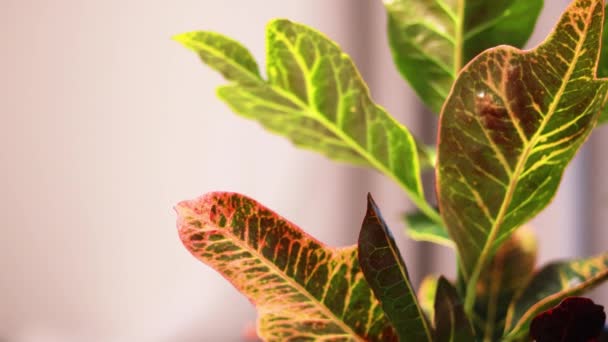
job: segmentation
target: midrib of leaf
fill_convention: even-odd
[[[496,218],[492,226],[479,258],[468,281],[465,299],[465,310],[468,314],[472,313],[475,300],[475,291],[477,282],[482,269],[490,255],[493,244],[499,232],[521,174],[524,170],[528,158],[534,147],[538,142],[540,136],[546,125],[551,119],[556,110],[578,62],[581,52],[581,50],[589,29],[589,16],[594,14],[589,13],[586,19],[586,24],[583,31],[578,40],[573,58],[563,79],[561,84],[550,105],[547,114],[543,118],[539,127],[525,147],[522,154],[517,163],[508,185],[507,191]],[[518,122],[514,120],[514,125],[519,126]]]
[[[365,342],[352,328],[345,324],[343,320],[338,317],[321,302],[313,296],[301,285],[288,276],[271,261],[261,254],[254,248],[251,247],[238,236],[232,233],[231,229],[224,229],[226,230],[221,230],[222,234],[230,237],[230,241],[242,249],[250,253],[255,257],[263,261],[263,264],[267,266],[272,272],[285,281],[303,295],[311,302],[315,304],[325,316],[331,319],[346,333],[356,339],[356,341]],[[338,253],[342,250],[338,250],[333,253]]]
[[[510,9],[505,9],[507,10],[503,11],[501,15],[493,18],[482,23],[478,25],[474,28],[468,31],[464,34],[464,41],[468,40],[487,29],[495,25],[495,24],[499,22],[509,15],[510,15]]]
[[[575,286],[562,291],[557,292],[544,298],[538,302],[528,309],[524,315],[519,319],[517,323],[511,331],[508,336],[517,337],[520,333],[519,331],[525,322],[530,319],[532,315],[538,314],[539,309],[550,303],[559,299],[566,293],[570,293],[574,294],[584,290],[602,281],[603,279],[608,278],[608,268],[597,275],[587,282],[583,282]],[[507,329],[508,321],[504,328]],[[514,306],[510,307],[514,309]]]
[[[401,186],[404,191],[410,195],[410,198],[419,208],[423,212],[431,219],[435,222],[442,223],[442,220],[438,213],[419,195],[423,191],[419,182],[418,187],[418,195],[408,188],[406,184],[365,149],[357,143],[335,124],[320,113],[309,103],[305,103],[296,96],[291,93],[280,88],[275,88],[275,86],[270,86],[276,91],[296,104],[301,107],[304,111],[309,113],[308,117],[321,123],[333,133],[346,142],[348,146],[364,157],[376,168],[387,175]],[[280,32],[274,31],[279,34],[283,42],[295,59],[302,72],[307,73],[308,69],[305,62],[298,53],[294,51],[293,47],[290,41]],[[310,94],[313,87],[308,77],[305,77],[306,89],[307,95],[309,102],[311,98]],[[390,115],[386,115],[388,120],[392,120],[399,129],[401,129],[401,124],[397,122]],[[418,164],[417,158],[414,158],[414,163]],[[340,99],[338,106],[343,105]],[[358,73],[354,76],[361,78]],[[370,129],[365,129],[368,134]]]

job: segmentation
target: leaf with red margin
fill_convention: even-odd
[[[177,206],[179,235],[185,246],[195,257],[218,271],[258,307],[258,334],[263,339],[273,341],[308,340],[373,341],[396,341],[395,333],[374,296],[359,267],[356,246],[341,248],[329,248],[305,233],[298,227],[255,201],[240,194],[218,192],[208,194],[195,200],[181,202]]]
[[[363,222],[358,241],[358,254],[361,268],[376,297],[382,304],[382,308],[395,328],[400,341],[431,341],[431,333],[423,313],[419,305],[408,275],[407,269],[395,242],[372,197],[368,193],[368,203],[367,212]]]
[[[608,279],[608,252],[591,258],[552,263],[546,266],[536,273],[524,291],[516,300],[511,303],[507,316],[506,329],[511,337],[518,337],[525,336],[532,320],[535,316],[555,305],[567,297],[579,295],[593,288]]]
[[[554,31],[541,45],[531,51],[522,51],[512,47],[502,46],[484,51],[462,70],[443,108],[440,120],[437,177],[439,208],[448,230],[457,247],[461,261],[461,271],[467,281],[465,306],[470,314],[474,303],[475,288],[480,272],[501,243],[518,227],[536,215],[551,201],[559,185],[563,171],[596,124],[604,100],[608,92],[608,80],[595,78],[599,54],[604,12],[604,0],[576,0],[568,7]]]
[[[557,306],[542,313],[535,317],[531,324],[530,331],[530,335],[531,339],[537,342],[550,342],[557,341],[580,342],[597,342],[603,329],[606,316],[603,306],[595,304],[591,299],[582,297],[568,297]]]

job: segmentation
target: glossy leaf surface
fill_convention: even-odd
[[[579,295],[589,290],[608,279],[608,252],[598,256],[590,258],[564,262],[558,262],[547,265],[535,274],[533,278],[519,298],[510,306],[507,321],[507,327],[510,331],[510,336],[523,336],[527,333],[531,320],[540,313],[556,305],[566,297]]]
[[[472,326],[467,317],[461,300],[455,288],[443,276],[439,278],[436,292],[435,307],[435,335],[434,342],[476,341],[475,336]]]
[[[395,341],[394,331],[367,283],[359,267],[356,246],[336,249],[325,246],[288,221],[253,200],[241,195],[232,193],[211,193],[195,200],[182,202],[177,206],[179,235],[187,249],[197,258],[219,272],[256,305],[258,312],[258,335],[265,340],[276,341],[308,340]]]
[[[537,243],[532,231],[525,226],[517,230],[498,250],[490,262],[484,268],[480,276],[476,291],[475,319],[473,320],[477,331],[487,340],[496,341],[503,335],[507,310],[515,295],[523,290],[532,276],[535,268],[537,251]]]
[[[420,212],[415,212],[410,214],[406,214],[404,217],[406,224],[406,232],[408,236],[414,240],[430,242],[446,246],[447,247],[454,248],[454,244],[447,232],[443,224],[433,221],[426,215]]]
[[[437,178],[440,211],[461,257],[463,275],[469,281],[466,298],[467,312],[472,309],[476,282],[482,269],[501,242],[505,241],[513,230],[533,217],[547,205],[554,196],[565,168],[596,123],[608,88],[606,80],[595,79],[599,53],[604,6],[603,0],[577,0],[572,2],[547,40],[533,50],[525,51],[503,46],[487,50],[476,58],[462,71],[444,107],[440,121]]]
[[[350,58],[333,42],[322,34],[308,27],[285,20],[274,20],[267,26],[267,70],[268,80],[262,80],[254,67],[249,52],[239,43],[229,38],[209,32],[193,32],[180,35],[176,39],[199,54],[203,62],[222,73],[232,84],[218,88],[218,95],[238,114],[258,121],[268,130],[288,138],[297,146],[321,153],[335,160],[374,167],[392,178],[407,192],[414,203],[427,215],[437,222],[441,220],[437,212],[425,201],[420,178],[420,163],[417,144],[409,131],[372,100],[368,89]]]
[[[533,30],[537,18],[543,5],[543,0],[384,0],[388,15],[388,33],[394,60],[401,73],[431,110],[438,114],[460,69],[474,57],[485,49],[504,44],[522,47],[528,39]]]
[[[382,303],[382,307],[398,334],[400,341],[431,341],[431,333],[418,302],[414,291],[411,285],[407,269],[395,242],[372,197],[368,194],[368,206],[366,215],[363,222],[358,241],[359,261],[364,274],[376,297]]]

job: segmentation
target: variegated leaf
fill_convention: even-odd
[[[579,295],[593,288],[602,282],[608,280],[608,252],[591,258],[569,261],[552,263],[546,266],[536,273],[524,292],[510,305],[506,325],[506,331],[509,331],[509,336],[514,338],[527,336],[528,330],[532,319],[542,312],[556,305],[566,297]]]
[[[401,186],[420,209],[435,222],[441,222],[440,216],[425,200],[420,176],[421,166],[427,167],[431,160],[424,147],[418,147],[415,140],[407,128],[398,122],[371,98],[370,92],[351,59],[334,42],[314,29],[282,19],[271,21],[267,27],[267,81],[261,78],[250,54],[241,44],[227,37],[212,32],[192,32],[177,36],[176,40],[198,53],[203,61],[223,74],[232,83],[218,88],[218,95],[238,114],[257,121],[272,132],[286,137],[299,147],[316,151],[332,159],[357,165],[374,167],[394,180]]]
[[[606,20],[606,16],[608,13],[608,4],[607,4],[604,11],[605,15],[602,43],[602,48],[600,57],[600,61],[598,69],[598,76],[604,78],[608,77],[608,20]],[[607,98],[601,115],[599,121],[601,123],[605,123],[608,119],[608,98]]]
[[[418,289],[417,296],[419,304],[422,310],[426,316],[429,322],[434,322],[435,311],[434,306],[439,276],[433,274],[425,277],[422,281]]]
[[[384,0],[388,16],[388,27],[389,39],[395,63],[401,73],[409,82],[421,98],[435,113],[439,112],[460,69],[474,57],[485,49],[504,44],[522,47],[528,39],[534,28],[536,20],[543,5],[543,0]]]
[[[396,341],[395,333],[374,296],[359,267],[356,246],[341,248],[329,248],[308,235],[296,226],[250,198],[234,193],[211,193],[195,200],[182,202],[177,206],[179,235],[187,249],[197,258],[219,272],[256,305],[258,310],[258,333],[261,338],[271,341],[299,341],[308,340],[331,341]]]
[[[418,211],[413,213],[404,215],[404,217],[406,224],[406,233],[412,240],[430,242],[452,248],[455,247],[453,242],[449,236],[443,224],[433,221],[426,215]]]
[[[500,244],[507,239],[513,230],[533,217],[551,201],[560,182],[563,171],[596,124],[608,87],[608,81],[595,79],[599,53],[604,11],[604,0],[575,0],[567,9],[553,32],[540,46],[527,52],[504,46],[487,50],[465,67],[459,76],[443,109],[440,121],[437,180],[440,211],[461,258],[461,271],[468,281],[466,299],[467,312],[472,312],[476,282],[482,269]]]
[[[368,206],[366,215],[363,222],[358,241],[359,260],[362,270],[376,297],[382,304],[384,311],[395,328],[400,341],[431,341],[432,335],[418,302],[410,281],[407,269],[395,242],[372,197],[368,194]]]

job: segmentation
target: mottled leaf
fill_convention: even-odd
[[[504,329],[506,316],[508,307],[516,294],[521,292],[532,276],[535,268],[537,249],[537,244],[534,234],[525,226],[516,231],[500,248],[481,273],[476,289],[475,318],[473,322],[478,332],[483,335],[484,340],[499,341]]]
[[[463,307],[462,302],[455,288],[442,275],[439,279],[436,292],[435,307],[435,336],[433,340],[435,342],[475,341],[475,335],[471,324],[468,319]]]
[[[420,285],[417,293],[417,297],[419,302],[420,307],[426,316],[429,322],[434,322],[434,306],[439,276],[435,275],[427,275],[423,280]]]
[[[179,234],[185,246],[194,256],[219,272],[256,305],[258,312],[258,334],[262,339],[272,341],[300,341],[304,340],[347,341],[396,341],[394,332],[359,268],[356,246],[341,248],[329,248],[308,235],[296,226],[253,200],[241,195],[232,193],[211,193],[195,200],[182,202],[177,206]]]
[[[362,224],[358,242],[359,260],[362,270],[376,297],[382,303],[382,307],[398,334],[400,341],[431,341],[431,334],[425,318],[418,304],[415,293],[411,285],[406,266],[392,236],[377,207],[371,196],[368,194],[368,206],[366,215]]]
[[[531,51],[521,51],[511,47],[503,46],[487,50],[476,58],[462,70],[442,111],[440,122],[437,177],[439,208],[461,258],[461,271],[468,281],[465,305],[470,313],[473,306],[476,281],[482,269],[501,242],[505,241],[513,230],[530,219],[543,209],[554,196],[564,170],[595,125],[608,89],[608,81],[595,79],[603,23],[604,5],[603,0],[575,0],[567,9],[556,28],[541,45]]]
[[[273,20],[267,27],[267,81],[260,78],[247,50],[232,39],[210,32],[195,32],[178,35],[176,39],[199,54],[205,63],[224,74],[231,83],[218,89],[218,95],[238,114],[257,121],[272,132],[287,137],[298,147],[313,150],[335,160],[373,167],[392,178],[407,192],[414,203],[427,215],[436,222],[442,221],[439,215],[425,200],[420,175],[419,148],[407,128],[399,123],[371,99],[370,92],[352,61],[337,45],[324,35],[308,27],[285,20]],[[422,162],[427,164],[429,157],[423,155]]]
[[[438,114],[460,69],[475,56],[484,50],[502,44],[507,44],[522,48],[533,30],[535,23],[543,5],[543,0],[384,0],[388,15],[388,33],[394,60],[399,70],[430,109]]]
[[[566,297],[579,295],[589,290],[608,279],[608,252],[591,258],[549,264],[535,274],[523,293],[513,302],[509,308],[506,325],[510,337],[526,336],[531,320],[538,314],[556,305]]]
[[[406,222],[406,232],[409,237],[417,241],[422,241],[431,242],[449,247],[454,248],[454,244],[443,225],[432,220],[426,215],[420,212],[415,212],[410,214],[406,214],[404,218]]]
[[[582,297],[568,297],[557,306],[542,313],[534,318],[531,324],[530,331],[530,338],[536,342],[553,342],[557,341],[580,342],[597,342],[603,329],[606,316],[603,306],[595,304],[591,299]]]
[[[598,77],[604,78],[608,77],[608,20],[604,19],[604,23],[602,43],[602,48],[600,57],[600,61],[598,69]],[[600,123],[605,123],[608,119],[608,106],[606,102],[605,102],[603,110],[599,120]],[[606,5],[604,13],[605,13],[605,19],[608,11],[608,5]],[[605,100],[608,102],[608,98]]]

